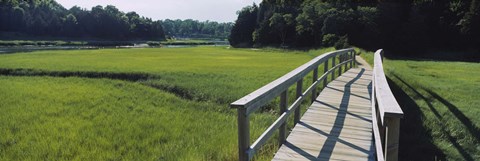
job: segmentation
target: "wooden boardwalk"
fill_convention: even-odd
[[[373,141],[372,126],[371,95],[371,87],[372,71],[370,67],[362,65],[367,63],[360,59],[361,62],[357,68],[352,68],[330,83],[323,90],[311,106],[305,113],[287,138],[286,141],[275,155],[273,160],[357,160],[375,160],[375,149]]]
[[[238,138],[238,153],[240,161],[250,161],[260,149],[274,134],[278,130],[278,142],[282,145],[272,160],[360,160],[397,161],[399,144],[400,120],[403,116],[403,112],[389,87],[383,68],[382,49],[377,50],[374,55],[374,66],[373,71],[367,63],[355,54],[355,50],[351,48],[329,52],[321,55],[298,67],[290,72],[230,104],[231,108],[237,108]],[[250,115],[263,106],[279,96],[279,108],[280,112],[278,117],[251,145],[250,136]],[[332,81],[318,94],[316,90],[321,82],[327,83],[327,76],[335,76],[337,72],[344,73]],[[313,102],[301,118],[300,105],[308,98]],[[290,105],[288,97],[289,88],[296,84],[295,100]],[[307,89],[303,90],[303,79],[312,72],[312,83]],[[287,122],[290,115],[293,115],[294,127],[287,138]],[[318,69],[323,66],[325,72],[319,77]]]

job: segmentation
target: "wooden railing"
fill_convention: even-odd
[[[381,49],[375,52],[374,59],[374,65],[373,70],[371,91],[372,115],[372,120],[374,139],[376,155],[378,161],[397,161],[398,159],[399,134],[400,130],[400,118],[403,118],[403,112],[391,91],[384,73],[382,56],[383,50]]]
[[[323,81],[324,88],[327,82],[327,77],[330,73],[332,76],[332,81],[335,77],[335,70],[338,69],[339,76],[342,71],[342,66],[345,66],[345,69],[352,68],[355,64],[355,51],[352,49],[345,49],[331,52],[319,56],[270,83],[234,102],[230,106],[233,108],[237,108],[238,118],[238,138],[239,160],[244,161],[250,160],[254,155],[267,141],[273,134],[279,128],[279,139],[278,141],[280,145],[284,143],[286,139],[286,122],[290,114],[294,111],[294,124],[298,123],[300,119],[300,108],[298,108],[310,92],[312,96],[312,102],[316,99],[317,95],[316,89],[318,84]],[[249,118],[250,114],[277,97],[280,96],[280,117],[250,146],[250,133]],[[296,99],[292,105],[288,106],[287,98],[288,88],[295,84],[296,82]],[[303,78],[313,70],[313,83],[302,94]],[[321,63],[324,63],[324,74],[318,78],[318,68]],[[335,65],[337,56],[340,59],[339,64]],[[332,68],[329,69],[329,60],[332,60]]]

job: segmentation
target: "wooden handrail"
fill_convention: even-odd
[[[323,81],[325,84],[327,76],[331,73],[333,81],[335,70],[343,65],[344,65],[346,70],[349,64],[351,69],[355,64],[355,51],[352,49],[344,49],[327,53],[319,56],[306,63],[281,77],[234,102],[230,104],[230,107],[237,108],[238,136],[239,160],[246,161],[252,159],[256,151],[262,147],[278,128],[280,133],[279,138],[279,144],[282,145],[286,138],[286,122],[290,114],[295,110],[294,123],[298,122],[300,115],[300,110],[299,106],[310,92],[312,95],[312,101],[316,98],[317,94],[316,89],[318,84]],[[281,96],[280,103],[280,117],[250,146],[249,115],[278,96]],[[297,84],[296,99],[292,105],[288,106],[287,99],[288,88],[294,84]],[[312,85],[309,86],[306,91],[302,93],[303,79],[309,72],[313,72],[313,78]],[[328,62],[332,57],[332,68],[324,72],[324,74],[318,78],[318,68],[321,63],[325,63],[325,70],[328,69]],[[336,57],[341,55],[340,63],[335,66]]]
[[[371,88],[372,94],[371,98],[372,106],[372,127],[374,136],[375,148],[377,156],[377,160],[381,161],[385,160],[390,161],[397,161],[398,159],[399,132],[400,128],[400,118],[403,118],[403,112],[401,108],[395,98],[388,84],[383,68],[383,63],[382,54],[384,50],[380,49],[375,52],[374,57],[374,65],[372,79],[372,84]]]

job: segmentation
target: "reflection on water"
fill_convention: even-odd
[[[64,50],[83,49],[99,49],[99,47],[91,46],[4,46],[0,47],[0,54],[4,54],[22,52],[28,52],[44,50]]]
[[[132,46],[33,46],[29,45],[25,46],[0,46],[0,54],[7,54],[21,52],[28,52],[46,50],[70,50],[89,49],[106,49],[127,48],[184,48],[188,47],[207,46],[229,46],[224,44],[208,45],[165,45],[153,47],[149,46],[146,44],[136,44]]]

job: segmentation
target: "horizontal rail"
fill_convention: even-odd
[[[388,84],[383,68],[383,63],[382,54],[384,50],[380,49],[375,52],[374,57],[374,65],[372,79],[372,126],[374,138],[376,154],[377,160],[381,161],[385,160],[392,161],[398,161],[399,132],[400,134],[400,118],[403,118],[403,112],[400,106],[394,96]],[[378,122],[378,118],[380,118],[380,122]]]
[[[380,49],[375,52],[374,59],[374,74],[375,90],[377,98],[377,102],[379,107],[381,121],[382,125],[384,122],[383,118],[386,117],[395,117],[402,118],[403,116],[403,112],[395,98],[388,84],[383,68],[383,63],[381,53],[382,55],[383,50]]]
[[[320,82],[325,80],[329,74],[333,75],[336,70],[341,70],[344,64],[346,70],[349,64],[351,69],[355,63],[353,48],[336,51],[327,53],[317,57],[270,83],[231,104],[231,108],[237,108],[238,114],[239,159],[240,160],[251,160],[256,152],[264,145],[277,129],[280,131],[279,140],[280,144],[285,141],[286,133],[286,123],[290,115],[295,112],[295,120],[300,120],[299,107],[306,98],[309,93],[312,93],[312,98],[316,98],[317,95],[315,90]],[[280,116],[255,141],[252,145],[249,145],[250,141],[249,140],[249,115],[260,107],[272,100],[281,94],[280,105]],[[289,107],[287,103],[287,96],[288,88],[297,82],[297,92],[295,100]],[[313,72],[313,82],[303,93],[302,90],[303,78],[310,72]],[[325,71],[318,79],[318,68],[320,64],[325,62]],[[328,70],[328,60],[333,57],[332,68]],[[340,62],[335,66],[336,56],[341,55],[345,56],[340,58]],[[338,73],[341,74],[342,70]]]
[[[341,50],[330,52],[319,56],[283,76],[264,86],[232,103],[230,107],[235,108],[246,108],[248,114],[255,111],[260,107],[264,105],[269,101],[277,96],[283,91],[284,91],[289,87],[305,76],[320,64],[332,57],[334,57],[340,54],[345,54],[349,52],[353,51],[353,49],[344,49]]]

